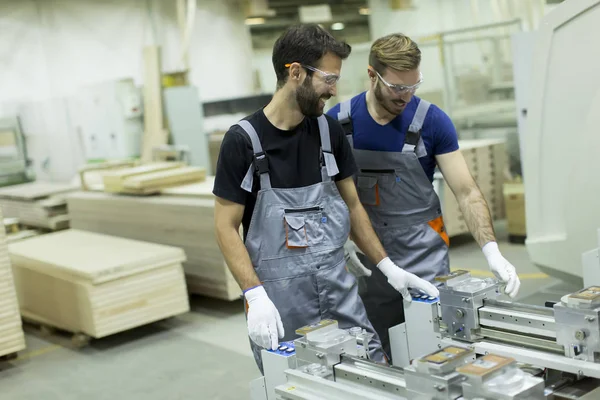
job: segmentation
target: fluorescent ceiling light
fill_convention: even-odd
[[[361,7],[358,12],[359,12],[360,15],[370,15],[371,13],[370,8],[366,7]]]
[[[332,21],[332,16],[331,7],[327,4],[319,4],[321,5],[301,6],[298,8],[299,14],[299,18],[301,23],[321,23],[328,22]]]
[[[259,17],[255,17],[253,18],[248,18],[245,20],[245,24],[248,25],[260,25],[265,23],[265,18]]]
[[[332,30],[336,30],[337,31],[342,30],[346,27],[345,26],[343,23],[339,22],[332,24],[331,27]]]

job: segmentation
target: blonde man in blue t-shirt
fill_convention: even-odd
[[[423,279],[433,282],[435,277],[449,273],[448,245],[449,240],[444,228],[440,204],[432,185],[434,170],[437,165],[457,199],[471,233],[482,249],[491,270],[505,284],[504,292],[514,298],[518,293],[520,282],[513,266],[501,254],[497,245],[488,205],[472,176],[459,149],[456,131],[449,117],[438,107],[414,95],[422,80],[420,69],[421,53],[416,43],[403,34],[392,34],[376,40],[371,47],[368,70],[371,85],[370,89],[329,110],[327,114],[336,118],[344,127],[359,169],[356,179],[358,194],[385,249],[394,263]],[[350,239],[346,245],[348,266],[356,276],[362,276],[361,294],[370,320],[381,338],[385,353],[390,354],[388,329],[404,321],[402,297],[390,287],[385,276],[386,265],[373,265],[367,258],[358,256],[359,249]]]

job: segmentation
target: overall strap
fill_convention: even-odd
[[[340,110],[337,115],[338,120],[344,129],[346,135],[352,135],[353,131],[352,127],[351,112],[351,102],[352,98],[340,103]]]
[[[257,171],[260,176],[260,189],[271,189],[271,184],[269,170],[268,161],[262,148],[257,132],[248,120],[243,120],[237,123],[246,133],[251,139],[253,150],[253,161],[249,167],[241,185],[241,188],[251,193],[252,191],[254,171]]]
[[[325,116],[326,115],[322,115],[317,118],[319,129],[320,135],[322,156],[325,166],[322,166],[322,181],[328,181],[332,179],[330,178],[340,173],[332,150],[330,135],[329,124]]]
[[[431,103],[421,99],[417,107],[417,109],[405,137],[405,141],[402,152],[417,152],[417,157],[421,157],[427,154],[421,134],[421,130],[427,113],[430,107]]]

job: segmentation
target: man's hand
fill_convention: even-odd
[[[512,298],[515,298],[518,293],[520,286],[520,282],[514,266],[503,257],[500,252],[496,242],[490,242],[481,248],[488,262],[490,270],[494,273],[497,278],[506,284],[504,292]]]
[[[278,346],[278,338],[284,338],[284,328],[278,310],[269,298],[263,286],[259,286],[246,291],[245,296],[249,306],[247,319],[248,329],[250,338],[259,346],[268,349],[275,350]]]
[[[345,252],[346,265],[349,272],[357,278],[363,276],[371,277],[372,271],[367,268],[363,265],[358,257],[357,253],[364,254],[352,240],[348,239],[344,246]]]
[[[411,302],[412,300],[411,296],[408,290],[409,288],[421,290],[422,291],[430,296],[439,297],[439,291],[435,286],[411,273],[405,271],[392,262],[387,256],[377,266],[388,279],[388,283],[403,295],[404,300]]]

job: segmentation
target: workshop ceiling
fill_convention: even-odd
[[[363,36],[368,41],[368,11],[367,0],[333,0],[326,2],[322,0],[258,0],[268,7],[269,12],[261,12],[257,15],[250,15],[247,20],[253,39],[254,47],[270,47],[277,36],[287,27],[296,23],[305,22],[301,18],[300,7],[323,6],[329,5],[331,19],[317,22],[337,36]],[[310,14],[320,15],[318,11]]]

